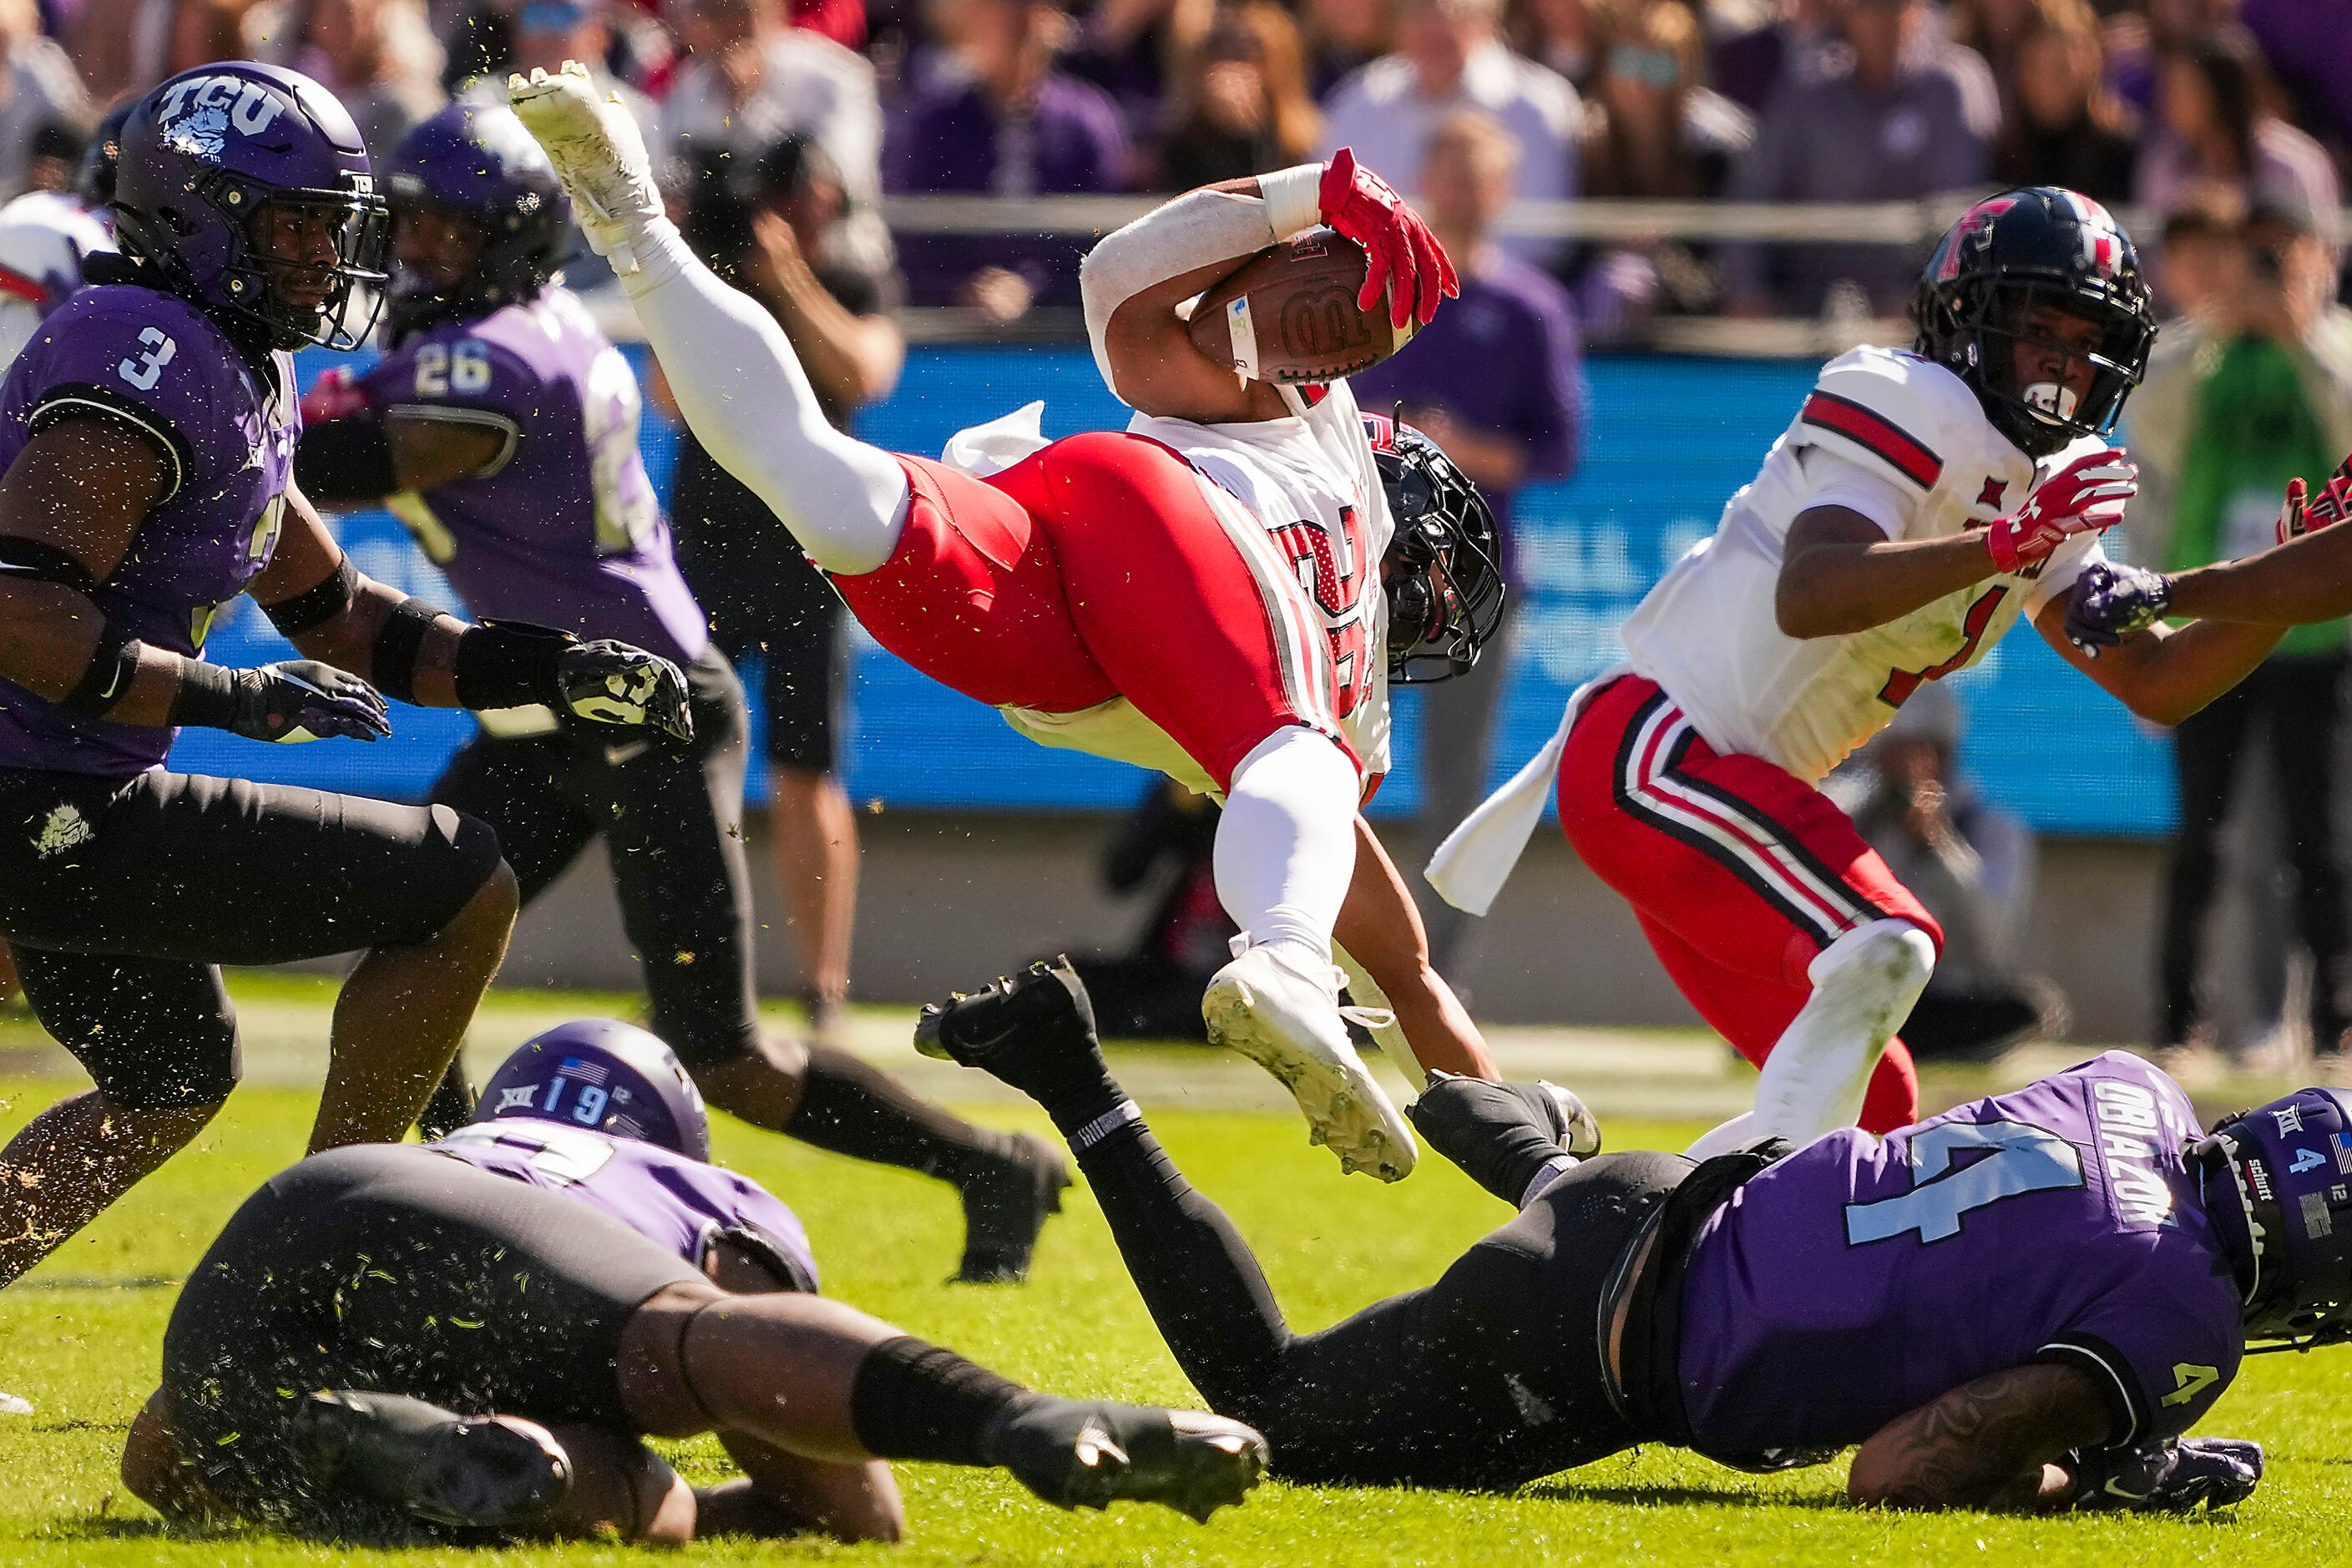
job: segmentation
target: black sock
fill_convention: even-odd
[[[1005,1161],[1010,1141],[1003,1134],[975,1126],[922,1099],[862,1058],[832,1046],[810,1044],[799,1109],[783,1131],[823,1150],[932,1174],[959,1186]]]
[[[1133,1281],[1175,1360],[1214,1410],[1246,1420],[1258,1419],[1259,1394],[1276,1376],[1292,1336],[1255,1256],[1222,1210],[1189,1184],[1121,1089],[1105,1075],[1100,1090],[1071,1093],[1047,1108],[1068,1143],[1110,1227]]]
[[[987,1431],[1006,1411],[1040,1396],[952,1352],[910,1336],[902,1336],[877,1345],[857,1367],[851,1395],[852,1426],[859,1444],[877,1458],[978,1466],[991,1464],[985,1454]]]

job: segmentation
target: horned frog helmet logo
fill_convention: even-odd
[[[226,74],[189,79],[173,84],[157,112],[162,141],[174,151],[204,162],[217,163],[225,151],[230,132],[247,137],[265,132],[279,116],[284,108],[276,97],[258,83]]]

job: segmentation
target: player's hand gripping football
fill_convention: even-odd
[[[618,641],[600,640],[575,644],[562,650],[556,671],[566,709],[575,717],[599,723],[657,728],[681,742],[692,740],[693,731],[686,679],[677,666],[666,658]]]
[[[2117,646],[2124,638],[2148,627],[2166,616],[2170,601],[2172,581],[2165,574],[2117,563],[2096,563],[2085,568],[2067,594],[2063,627],[2069,640],[2090,658],[2096,658],[2103,648]]]
[[[286,743],[336,738],[374,741],[392,733],[383,699],[369,682],[332,666],[311,660],[289,660],[250,668],[226,670],[234,709],[219,727],[252,740]]]
[[[1986,544],[1996,566],[2001,573],[2011,573],[2045,560],[2073,535],[2110,528],[2123,520],[2126,506],[2137,491],[2137,467],[2126,458],[2121,448],[2111,448],[2081,456],[2039,486],[2021,511],[1993,522],[1986,531]]]
[[[1402,328],[1412,318],[1425,325],[1433,319],[1443,297],[1459,297],[1459,279],[1442,246],[1413,209],[1380,176],[1358,163],[1351,149],[1342,147],[1327,164],[1318,188],[1319,215],[1332,228],[1362,247],[1367,258],[1365,279],[1357,302],[1360,310],[1373,310],[1384,289],[1389,290],[1391,327]]]
[[[2187,1438],[2077,1454],[2071,1466],[2078,1481],[2073,1507],[2084,1510],[2189,1511],[2200,1505],[2216,1510],[2242,1501],[2256,1489],[2263,1471],[2263,1452],[2258,1442],[2228,1438]]]
[[[2284,544],[2341,521],[2352,509],[2352,458],[2348,458],[2329,479],[2316,498],[2310,497],[2305,482],[2299,478],[2289,480],[2283,508],[2276,523],[2277,542]]]

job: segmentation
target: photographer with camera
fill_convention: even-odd
[[[683,426],[671,509],[680,566],[709,618],[715,643],[734,661],[762,661],[772,855],[802,970],[813,1032],[823,1038],[831,1032],[846,992],[858,868],[856,819],[839,777],[840,705],[847,674],[843,602],[759,499],[730,477]],[[897,383],[905,341],[887,312],[898,291],[896,276],[856,269],[834,242],[854,205],[839,169],[814,139],[788,133],[756,159],[706,148],[684,174],[685,236],[694,251],[773,313],[797,353],[829,420],[845,431],[856,409],[884,398]],[[657,383],[655,395],[669,413],[667,384]]]
[[[2140,470],[2140,490],[2126,527],[2132,561],[2169,573],[2248,554],[2273,544],[2278,498],[2290,478],[2319,485],[2352,442],[2352,313],[2332,302],[2338,258],[2310,209],[2290,198],[2263,197],[2247,208],[2241,223],[2217,226],[2207,213],[2167,226],[2167,248],[2197,249],[2196,264],[2167,270],[2187,315],[2165,327],[2128,416],[2128,447]],[[2314,1048],[2323,1061],[2342,1061],[2352,994],[2342,879],[2332,844],[2333,758],[2347,654],[2345,621],[2296,627],[2248,679],[2173,731],[2182,816],[2168,876],[2160,952],[2159,1048],[2186,1047],[2205,1034],[2196,995],[2204,921],[2217,887],[2219,830],[2229,811],[2244,742],[2262,731],[2284,829],[2284,868],[2293,887],[2293,926],[2314,963],[2309,1013]]]

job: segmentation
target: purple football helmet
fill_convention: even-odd
[[[566,1123],[649,1142],[699,1162],[710,1156],[709,1121],[699,1091],[667,1046],[646,1030],[613,1019],[580,1019],[551,1028],[519,1046],[484,1085],[473,1120],[480,1123],[515,1116]]]
[[[220,317],[260,328],[271,348],[356,348],[373,323],[373,303],[360,322],[346,320],[354,289],[381,289],[389,211],[377,193],[364,145],[348,112],[323,87],[294,71],[247,60],[199,67],[167,80],[136,104],[123,127],[113,200],[124,248],[162,273],[164,284]],[[258,228],[265,223],[332,240],[334,260],[273,257]]]
[[[544,153],[509,110],[456,103],[416,124],[386,160],[385,186],[395,212],[419,207],[463,215],[480,227],[483,248],[467,278],[447,288],[406,268],[396,268],[388,308],[390,331],[395,342],[444,320],[474,320],[501,307],[534,299],[557,272],[571,247],[571,206]]]
[[[2227,1118],[2189,1151],[2189,1162],[2236,1271],[2248,1340],[2282,1342],[2250,1349],[2300,1349],[2352,1339],[2352,1095],[2326,1088],[2307,1088],[2267,1105]]]

